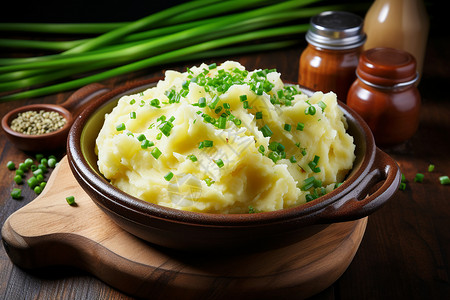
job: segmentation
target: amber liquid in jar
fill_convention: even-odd
[[[316,47],[312,45],[308,45],[301,55],[299,69],[299,84],[317,91],[328,92],[333,91],[337,96],[338,100],[345,102],[347,98],[347,94],[350,87],[356,78],[355,71],[357,67],[360,53],[362,48],[358,47],[354,49],[342,50],[329,50]]]
[[[310,19],[310,26],[306,35],[308,45],[300,57],[298,78],[299,84],[316,91],[328,92],[332,92],[336,93],[338,100],[345,102],[349,88],[356,78],[355,71],[357,67],[359,58],[366,36],[362,31],[363,21],[361,17],[352,13],[340,11],[328,11],[319,14]]]
[[[348,94],[347,105],[358,113],[364,119],[371,129],[377,144],[388,146],[399,144],[411,138],[415,133],[419,125],[421,99],[416,83],[418,76],[415,58],[409,53],[401,50],[390,48],[375,48],[363,51],[357,70],[358,77],[352,85]]]

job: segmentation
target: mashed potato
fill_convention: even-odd
[[[275,70],[257,70],[250,72],[237,62],[228,61],[219,66],[203,64],[181,73],[167,70],[164,80],[158,82],[157,86],[141,93],[122,97],[111,113],[105,116],[105,121],[96,141],[99,171],[121,190],[143,200],[164,206],[184,210],[214,213],[242,213],[277,210],[302,204],[329,192],[344,179],[355,159],[353,138],[346,133],[346,120],[338,107],[335,94],[316,92],[311,98],[301,93],[298,87],[284,84]]]

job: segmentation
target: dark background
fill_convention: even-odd
[[[130,21],[136,20],[157,11],[187,1],[185,0],[163,0],[159,1],[125,0],[111,0],[107,1],[97,0],[85,1],[37,0],[33,1],[27,0],[4,0],[0,7],[0,22],[64,22],[68,23],[73,22],[107,22]],[[430,18],[431,34],[448,34],[448,30],[444,30],[449,26],[445,23],[447,10],[445,5],[446,1],[428,0],[424,1]],[[371,4],[373,1],[364,0],[328,1],[318,2],[323,4],[330,3],[335,4],[340,2],[345,3],[360,3],[362,2]]]

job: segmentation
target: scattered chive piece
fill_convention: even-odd
[[[261,112],[256,112],[255,116],[257,120],[258,119],[262,119],[263,117],[263,113]]]
[[[30,166],[28,166],[24,163],[20,163],[19,165],[19,169],[23,171],[24,172],[28,171],[29,167]]]
[[[401,182],[399,186],[399,190],[405,190],[406,188],[406,183],[405,182]]]
[[[42,192],[42,188],[41,190],[40,186],[36,186],[34,187],[34,191],[36,194],[40,194]]]
[[[48,160],[46,158],[42,158],[44,159],[41,159],[40,163],[46,167],[48,167]]]
[[[291,125],[289,124],[285,124],[284,126],[284,130],[290,132],[291,130]]]
[[[210,186],[214,183],[216,182],[210,179],[211,178],[207,178],[205,179],[204,180],[208,187],[209,186]]]
[[[22,182],[22,176],[20,175],[16,175],[14,176],[14,180],[17,184],[21,184]]]
[[[34,176],[30,177],[27,181],[27,183],[30,188],[34,188],[38,183],[38,181],[36,177]]]
[[[443,176],[439,177],[440,184],[445,185],[446,185],[450,184],[450,180],[449,176]]]
[[[142,141],[141,144],[141,149],[147,149],[150,145],[150,141],[146,139]]]
[[[188,157],[192,162],[196,162],[198,160],[196,156],[192,154],[190,155],[188,155]]]
[[[296,129],[301,131],[305,130],[304,129],[305,124],[300,122],[296,124],[298,125],[297,126]]]
[[[240,97],[240,101],[243,102],[247,100],[247,95],[241,95]]]
[[[150,101],[150,105],[154,107],[160,108],[159,103],[160,105],[160,101],[158,99],[154,99]]]
[[[265,150],[264,146],[262,145],[260,145],[258,149],[258,151],[262,154],[264,154]]]
[[[24,174],[23,170],[19,169],[17,169],[15,173],[17,174],[15,175],[18,175],[22,177],[25,173]]]
[[[230,104],[228,103],[223,103],[223,108],[228,109],[230,109]]]
[[[322,113],[324,111],[327,106],[323,101],[320,101],[316,104],[322,109]]]
[[[205,140],[201,142],[200,143],[198,148],[200,149],[210,147],[214,146],[213,145],[213,141],[209,140]]]
[[[267,124],[263,126],[260,130],[263,134],[264,137],[268,137],[273,135],[273,133],[269,127],[268,128]]]
[[[44,181],[44,176],[42,174],[38,174],[36,177],[37,180],[39,184]]]
[[[17,188],[14,188],[11,193],[11,197],[14,199],[20,199],[21,197],[21,189]]]
[[[130,119],[136,119],[136,112],[130,112]]]
[[[243,107],[244,109],[248,109],[249,107],[249,105],[248,101],[243,101]]]
[[[29,167],[33,164],[33,160],[31,158],[27,158],[23,163],[28,167]]]
[[[39,186],[40,186],[43,191],[44,187],[45,189],[46,183],[45,181],[42,181]]]
[[[202,108],[205,107],[206,107],[206,98],[204,97],[200,97],[202,98],[199,98],[198,102],[198,106]]]
[[[165,180],[168,181],[170,181],[173,177],[174,175],[170,170],[164,177]]]
[[[406,182],[406,178],[404,174],[402,172],[401,177],[401,182]]]
[[[48,161],[49,168],[50,167],[52,168],[56,166],[56,159],[54,158],[49,158]]]
[[[305,109],[305,115],[315,115],[316,111],[315,107],[311,105]]]
[[[31,171],[33,171],[33,172],[37,170],[38,168],[38,166],[33,164],[33,165],[30,166]]]
[[[135,99],[133,99],[130,101],[130,105],[132,105],[136,102]]]
[[[218,66],[217,65],[216,63],[213,63],[208,66],[209,70],[214,69]]]
[[[220,99],[216,94],[213,99],[212,98],[212,102],[209,105],[209,106],[211,109],[215,109],[215,108],[218,103]]]
[[[221,116],[220,118],[219,116],[218,123],[218,128],[223,129],[227,128],[226,127],[226,121],[227,121],[226,117]]]
[[[215,162],[219,168],[222,168],[224,165],[223,161],[221,159],[217,159],[216,161],[215,159]]]
[[[75,197],[73,196],[70,196],[66,197],[66,200],[69,205],[74,205],[75,203]]]
[[[291,164],[292,163],[298,162],[297,161],[294,155],[292,155],[289,160],[290,160]]]
[[[428,167],[428,172],[433,172],[435,168],[436,167],[432,164],[431,163]]]
[[[417,173],[415,176],[414,181],[417,182],[422,182],[424,178],[424,174],[420,173]]]
[[[335,189],[339,187],[344,183],[342,182],[338,183],[335,183],[334,189],[335,187]]]
[[[16,168],[14,162],[12,161],[8,161],[7,166],[8,169],[10,170],[14,170]]]
[[[126,129],[126,127],[124,123],[122,123],[118,125],[117,124],[116,129],[118,131],[122,131]]]
[[[144,134],[140,134],[137,138],[139,142],[140,141],[141,142],[146,139],[146,136]]]
[[[34,171],[33,170],[33,175],[36,176],[40,174],[43,174],[44,173],[42,169],[38,169]]]
[[[151,155],[156,159],[157,159],[161,156],[162,152],[156,147],[151,151]]]
[[[37,161],[40,161],[43,157],[44,159],[44,155],[42,154],[36,154],[35,156]]]

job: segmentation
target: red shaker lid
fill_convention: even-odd
[[[391,48],[372,48],[361,53],[357,70],[357,74],[359,78],[372,84],[383,86],[394,86],[402,83],[413,82],[417,79],[416,60],[410,53],[402,50]]]

